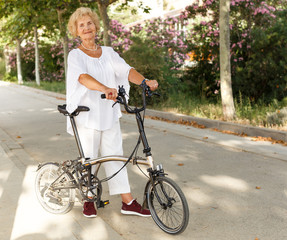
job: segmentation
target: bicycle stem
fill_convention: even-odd
[[[140,113],[136,113],[136,117],[138,128],[142,143],[144,147],[144,148],[143,152],[147,155],[145,156],[148,157],[152,155],[151,152],[151,148],[149,146],[147,138],[144,130],[143,121],[141,116]]]

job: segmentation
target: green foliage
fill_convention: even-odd
[[[240,93],[239,97],[235,103],[237,118],[247,124],[251,124],[255,126],[261,126],[268,127],[277,125],[278,126],[283,125],[282,122],[276,120],[280,119],[277,114],[280,113],[280,109],[284,107],[284,103],[283,101],[279,101],[275,99],[274,100],[267,103],[260,99],[255,103],[256,102],[251,102],[249,98],[245,97],[243,97]]]
[[[4,75],[6,70],[5,67],[5,62],[4,58],[3,49],[0,49],[0,80],[2,79]]]
[[[263,32],[260,26],[253,28],[250,35],[252,40],[251,45],[251,49],[245,55],[246,60],[239,63],[234,64],[233,87],[236,96],[240,91],[244,96],[248,96],[252,100],[259,101],[257,100],[262,99],[267,102],[271,102],[273,98],[280,100],[287,95],[287,31],[286,27],[287,23],[287,11],[277,12],[277,21],[268,28],[266,28]]]
[[[287,94],[287,46],[286,23],[287,25],[286,4],[278,5],[277,1],[243,0],[239,1],[235,0],[231,0],[230,22],[231,62],[232,86],[234,95],[237,99],[240,93],[245,97],[249,98],[251,102],[256,102],[263,98],[267,102],[271,102],[274,98],[280,100]],[[192,53],[192,57],[196,64],[193,68],[189,69],[185,74],[184,79],[188,79],[187,84],[187,89],[194,93],[194,86],[198,90],[199,96],[206,96],[211,97],[218,92],[219,88],[219,23],[218,25],[219,14],[218,7],[219,1],[211,0],[206,0],[200,6],[197,1],[192,5],[186,8],[188,17],[197,19],[191,29],[191,35],[189,39],[189,49]]]
[[[273,100],[273,101],[267,104],[260,100],[257,103],[251,102],[249,98],[248,98],[241,95],[236,99],[235,104],[236,114],[237,118],[234,122],[245,124],[249,124],[254,126],[275,127],[279,128],[285,125],[286,127],[287,117],[287,109],[284,100],[282,101]],[[170,97],[166,101],[154,106],[155,109],[171,112],[181,113],[197,117],[219,120],[223,119],[222,107],[220,101],[214,102],[209,99],[200,99],[197,94],[183,93],[178,94],[178,92],[174,91],[168,96]]]
[[[40,51],[41,55],[40,60],[41,64],[40,65],[40,77],[42,81],[47,82],[60,81],[64,81],[64,69],[63,52],[63,48],[62,43],[58,42],[54,44],[42,43],[41,46]]]
[[[3,81],[14,82],[15,82],[16,84],[17,80],[16,72],[11,71],[13,72],[9,73],[5,73],[3,77]]]
[[[169,89],[173,87],[176,83],[176,79],[174,76],[174,71],[170,70],[165,60],[165,52],[160,48],[153,48],[152,43],[148,40],[143,40],[140,38],[136,37],[131,40],[133,40],[133,44],[130,49],[123,53],[123,57],[129,65],[130,65],[147,78],[150,79],[155,79],[159,82],[161,98],[153,98],[153,102],[150,103],[151,105],[160,101],[164,101],[168,98]],[[132,84],[131,89],[131,93],[134,93],[130,97],[130,102],[137,105],[141,103],[141,92],[139,88]]]
[[[65,82],[53,81],[51,82],[42,82],[40,86],[39,86],[34,82],[24,82],[24,85],[27,86],[44,90],[54,92],[65,94],[66,93]]]
[[[268,126],[275,126],[277,125],[282,126],[286,126],[287,122],[287,107],[280,109],[275,112],[271,113],[267,113],[267,122]]]
[[[196,66],[192,67],[186,67],[186,71],[183,71],[182,77],[183,91],[186,93],[190,93],[191,95],[200,97],[202,99],[217,99],[217,95],[219,87],[219,73],[218,71],[214,71],[214,67],[212,63],[211,63],[207,60],[201,60],[196,63]]]

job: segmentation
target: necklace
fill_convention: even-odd
[[[91,51],[95,51],[99,48],[98,47],[96,44],[96,49],[90,49],[86,48],[81,42],[81,46],[85,49]]]

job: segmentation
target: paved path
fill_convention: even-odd
[[[185,193],[190,206],[190,224],[184,233],[175,238],[178,239],[226,240],[233,239],[287,239],[286,219],[287,221],[287,148],[280,145],[267,142],[255,142],[248,138],[243,138],[211,131],[146,119],[146,129],[155,160],[163,164],[170,177],[176,181]],[[119,196],[109,197],[105,184],[104,196],[112,203],[104,209],[100,209],[96,219],[87,219],[82,216],[81,204],[78,200],[72,211],[64,215],[53,215],[44,211],[36,200],[33,187],[37,162],[70,160],[77,156],[76,148],[73,138],[65,133],[65,118],[57,112],[56,106],[65,102],[60,95],[52,94],[48,95],[34,90],[0,82],[0,196],[0,240],[83,239],[91,240],[106,239],[174,239],[175,237],[163,233],[155,224],[151,218],[148,219],[121,215],[119,211],[121,205]],[[127,154],[137,138],[136,125],[132,115],[124,115],[121,121],[124,140],[124,149]],[[129,175],[133,193],[141,203],[143,188],[146,180],[135,166],[129,166]]]

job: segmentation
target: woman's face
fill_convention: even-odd
[[[77,20],[77,34],[81,39],[83,41],[88,40],[92,40],[95,38],[96,34],[96,27],[91,18],[87,15],[82,17]]]

